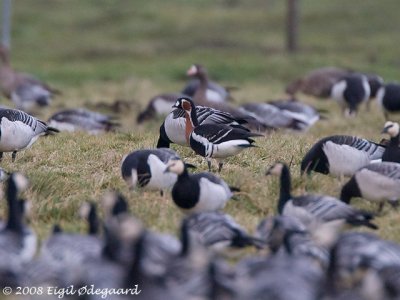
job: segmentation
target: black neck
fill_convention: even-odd
[[[189,254],[190,246],[190,236],[188,227],[187,220],[183,220],[182,225],[181,223],[181,228],[180,232],[181,236],[181,244],[182,246],[180,254],[181,257],[185,257]]]
[[[280,178],[280,195],[278,205],[278,213],[281,214],[283,213],[283,209],[285,205],[291,198],[291,181],[290,172],[289,168],[285,165],[284,164]]]
[[[134,253],[134,258],[128,272],[125,283],[125,287],[128,288],[132,287],[132,285],[139,284],[143,284],[146,280],[145,275],[142,270],[141,266],[145,250],[145,240],[146,232],[144,231],[140,236],[134,243],[132,246],[132,249]]]
[[[392,147],[399,147],[400,135],[400,133],[398,134],[390,139],[390,144],[388,144]]]
[[[7,194],[8,210],[8,219],[6,227],[6,229],[21,233],[22,233],[23,229],[22,218],[22,214],[19,203],[18,202],[17,196],[18,192],[16,185],[12,177],[8,180]]]
[[[99,230],[99,220],[97,216],[96,207],[94,203],[91,203],[90,205],[90,209],[88,217],[89,229],[88,233],[91,235],[95,235],[98,234]]]

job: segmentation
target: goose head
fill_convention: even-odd
[[[180,97],[182,98],[178,98],[175,103],[172,107],[181,109],[190,114],[195,107],[195,105],[193,101],[190,98],[186,97]]]
[[[397,136],[398,134],[399,136],[400,128],[400,127],[398,123],[396,122],[387,121],[389,122],[386,122],[383,129],[381,133],[383,134],[387,134],[392,138]]]
[[[286,167],[284,163],[280,162],[278,162],[272,165],[272,166],[268,168],[265,175],[267,176],[271,175],[280,177],[282,173],[284,168]]]
[[[174,173],[178,175],[180,175],[184,173],[186,169],[185,163],[181,160],[177,159],[172,159],[167,163],[167,167],[164,172],[165,173],[169,172]]]
[[[197,77],[206,75],[207,72],[206,71],[204,67],[198,64],[193,64],[187,71],[187,75],[191,77]]]

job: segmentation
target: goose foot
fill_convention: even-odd
[[[218,172],[219,173],[220,173],[222,169],[223,165],[223,162],[219,162],[218,167],[219,165]]]
[[[207,160],[208,168],[209,172],[211,172],[211,160]]]
[[[12,162],[15,162],[17,151],[13,151],[12,154]]]

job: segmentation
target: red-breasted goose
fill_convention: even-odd
[[[58,90],[52,88],[48,85],[29,74],[16,72],[10,65],[9,56],[9,51],[4,46],[0,46],[0,57],[2,64],[0,67],[0,88],[3,94],[8,98],[12,100],[18,109],[27,110],[31,109],[36,105],[41,106],[45,106],[49,105],[53,96],[60,93]]]
[[[390,119],[389,118],[389,114],[392,113],[396,113],[400,112],[400,84],[396,83],[388,83],[380,88],[377,93],[376,97],[379,104],[380,105],[383,112],[386,120]]]
[[[397,205],[400,198],[400,164],[392,162],[383,162],[379,163],[370,164],[358,170],[342,188],[340,199],[346,203],[350,203],[350,200],[354,197],[361,197],[368,200],[378,202],[380,203],[379,211],[383,208],[385,201],[389,201],[393,205]]]
[[[227,125],[215,124],[199,124],[194,103],[188,98],[181,98],[176,101],[175,107],[185,110],[185,134],[187,142],[190,143],[191,148],[198,154],[206,158],[209,166],[209,170],[211,170],[211,158],[216,158],[219,162],[219,172],[221,171],[223,164],[223,160],[228,157],[233,156],[250,147],[256,147],[252,144],[255,142],[252,137],[264,136],[258,133],[254,133],[241,129],[231,127]]]
[[[169,147],[172,142],[183,146],[190,146],[186,136],[186,124],[187,120],[185,116],[185,110],[182,109],[174,105],[172,112],[168,114],[160,128],[160,133],[157,145],[157,148],[164,147]],[[195,111],[199,124],[222,124],[241,129],[249,130],[241,124],[247,124],[247,119],[236,118],[229,113],[218,110],[210,107],[196,106]],[[190,99],[186,97],[182,97],[180,98],[175,98],[174,104],[175,104],[178,99]]]
[[[4,152],[12,152],[12,160],[14,162],[17,152],[28,148],[41,136],[53,132],[58,132],[58,130],[49,126],[44,122],[20,110],[8,109],[0,109],[0,160],[2,157]]]
[[[385,152],[383,153],[382,160],[383,161],[395,162],[400,163],[400,149],[399,145],[400,139],[400,128],[399,123],[395,122],[387,121],[389,122],[386,122],[382,131],[382,134],[388,134],[390,137],[390,141],[386,148]]]
[[[87,132],[91,134],[97,134],[110,131],[114,131],[119,125],[113,118],[107,115],[102,114],[98,112],[91,111],[83,108],[79,108],[75,109],[68,109],[60,111],[52,115],[48,120],[48,125],[61,131],[73,132],[78,131],[83,131]]]
[[[205,172],[193,174],[189,174],[186,166],[182,160],[170,160],[167,168],[164,172],[171,172],[177,174],[178,178],[172,189],[172,197],[175,204],[186,214],[211,211],[216,211],[222,209],[233,195],[233,191],[237,191],[237,188],[229,187],[225,181],[209,172]]]
[[[355,116],[361,103],[366,102],[369,98],[371,93],[371,89],[366,76],[362,74],[354,73],[346,76],[333,85],[331,93],[331,97],[339,103],[342,108],[343,113],[347,116]]]
[[[294,197],[291,194],[291,183],[290,170],[286,164],[278,162],[268,169],[266,175],[274,175],[280,177],[280,194],[277,209],[279,214],[297,218],[306,225],[314,226],[316,224],[331,222],[347,223],[353,225],[362,225],[373,229],[377,229],[376,225],[372,223],[373,215],[370,213],[356,209],[334,197],[325,195],[316,195],[310,194]]]
[[[321,139],[313,145],[309,151],[305,155],[301,164],[301,173],[305,172],[309,174],[313,171],[324,174],[330,174],[338,177],[345,176],[351,176],[360,168],[374,161],[379,161],[382,157],[386,147],[371,141],[353,136],[339,135],[335,136],[329,136]]]
[[[174,150],[166,148],[159,148],[157,149],[143,149],[134,151],[126,156],[123,161],[121,167],[122,177],[131,189],[138,187],[153,190],[162,190],[171,188],[176,181],[178,175],[171,173],[164,173],[168,163],[171,159],[179,159],[178,155]]]

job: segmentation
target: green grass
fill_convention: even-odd
[[[159,93],[179,91],[186,80],[185,71],[193,63],[202,63],[207,67],[212,78],[224,84],[240,87],[234,94],[237,102],[269,100],[284,97],[283,88],[289,81],[316,67],[331,65],[378,73],[389,82],[400,78],[399,59],[396,42],[400,28],[400,20],[397,16],[398,0],[373,1],[321,0],[302,0],[301,5],[300,52],[289,56],[284,50],[284,29],[285,1],[193,0],[149,1],[145,0],[125,1],[38,0],[39,1],[13,1],[12,47],[12,62],[17,69],[33,73],[62,90],[64,94],[56,99],[53,106],[39,113],[39,117],[45,119],[58,109],[117,99],[126,99],[134,103],[132,110],[120,116],[123,126],[120,133],[97,136],[64,133],[41,139],[30,149],[19,153],[15,164],[7,154],[1,165],[8,170],[25,172],[31,180],[31,187],[25,196],[33,202],[32,225],[43,238],[55,222],[72,231],[84,230],[84,223],[77,221],[76,211],[82,202],[88,200],[98,201],[105,190],[120,189],[128,198],[132,211],[150,227],[162,231],[175,231],[182,215],[174,206],[169,195],[162,197],[156,192],[129,191],[120,175],[120,165],[123,156],[134,150],[155,146],[160,120],[140,126],[135,124],[136,115],[151,97]],[[257,140],[257,147],[228,160],[221,175],[229,184],[239,186],[242,190],[238,201],[230,201],[225,210],[251,231],[263,217],[274,213],[278,194],[278,181],[264,176],[265,168],[278,160],[289,162],[293,158],[292,166],[294,193],[315,192],[338,196],[342,184],[334,178],[318,175],[309,180],[299,178],[299,166],[302,156],[318,138],[332,134],[353,134],[379,141],[384,118],[376,105],[370,113],[363,113],[355,120],[343,119],[335,103],[304,97],[300,99],[329,111],[328,120],[320,122],[306,134],[278,132]],[[376,221],[381,227],[379,233],[384,237],[400,241],[399,212],[386,208],[384,214]],[[190,149],[174,146],[182,157],[198,166],[198,171],[206,170],[206,165],[202,158],[193,156]],[[375,206],[360,199],[354,205],[373,210]]]

